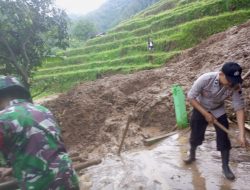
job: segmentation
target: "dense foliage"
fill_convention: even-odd
[[[68,46],[67,20],[67,16],[65,12],[56,8],[53,4],[53,0],[1,0],[0,3],[0,66],[0,74],[15,74],[21,77],[26,85],[29,86],[30,80],[31,70],[35,67],[41,64],[43,58],[50,54],[52,48],[56,47],[65,48]]]
[[[72,22],[70,29],[70,46],[72,47],[77,46],[81,46],[82,43],[93,37],[97,34],[97,32],[96,28],[94,24],[88,20],[82,17]]]

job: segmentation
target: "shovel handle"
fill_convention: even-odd
[[[230,136],[238,140],[237,137],[224,126],[216,120],[215,119],[214,124],[224,131]],[[245,148],[246,148],[247,151],[250,151],[250,148],[248,143],[246,142],[247,143]]]
[[[236,138],[234,134],[231,132],[224,126],[216,120],[214,120],[214,124],[224,131],[225,132],[232,137],[235,137]]]

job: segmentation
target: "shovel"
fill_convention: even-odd
[[[215,119],[214,124],[217,126],[229,135],[229,136],[234,138],[237,139],[238,142],[238,140],[236,136],[224,126],[216,120]],[[246,148],[249,152],[250,148],[249,146],[248,148],[248,143],[246,143],[247,145],[246,144]]]
[[[234,134],[230,131],[224,126],[216,120],[214,120],[214,124],[216,125],[225,132],[231,137],[236,138],[237,139]]]

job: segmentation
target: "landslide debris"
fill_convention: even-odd
[[[57,98],[49,101],[44,104],[53,111],[62,128],[63,139],[69,149],[79,151],[84,157],[91,157],[117,151],[126,122],[127,118],[130,113],[134,113],[134,118],[130,125],[123,151],[142,146],[142,142],[143,136],[148,137],[171,131],[175,123],[174,111],[171,93],[171,86],[176,83],[181,85],[186,92],[198,76],[206,72],[211,71],[218,70],[225,61],[235,61],[241,64],[243,68],[243,76],[250,68],[250,22],[232,28],[224,32],[212,36],[194,48],[186,50],[180,56],[176,57],[159,69],[148,70],[126,75],[116,75],[99,79],[93,82],[88,82],[82,83],[72,88],[69,92],[62,94]],[[250,121],[250,76],[244,81],[244,95],[246,100],[247,120]],[[234,119],[232,109],[228,107],[228,112],[231,119]]]

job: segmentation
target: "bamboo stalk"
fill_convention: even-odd
[[[18,185],[18,184],[17,180],[12,180],[8,181],[5,182],[1,183],[0,184],[0,190],[14,190],[19,188]],[[101,163],[101,159],[97,159],[95,160],[94,160],[78,164],[74,166],[74,168],[77,172],[78,171],[82,169],[86,168],[90,166],[99,164]]]
[[[147,139],[143,139],[143,142],[145,146],[149,146],[163,139],[171,136],[177,133],[178,132],[175,131],[165,134],[154,137]]]
[[[127,133],[131,119],[132,119],[132,115],[130,114],[128,117],[125,129],[123,135],[122,140],[119,147],[117,154],[120,155],[121,150],[122,148],[122,146],[124,142],[125,137]]]
[[[97,159],[95,160],[94,160],[82,163],[75,165],[74,168],[77,172],[78,171],[82,169],[86,168],[90,166],[100,164],[101,163],[101,159]]]
[[[19,188],[18,185],[18,184],[17,180],[13,180],[9,181],[5,181],[7,182],[0,183],[0,190],[14,190]]]

